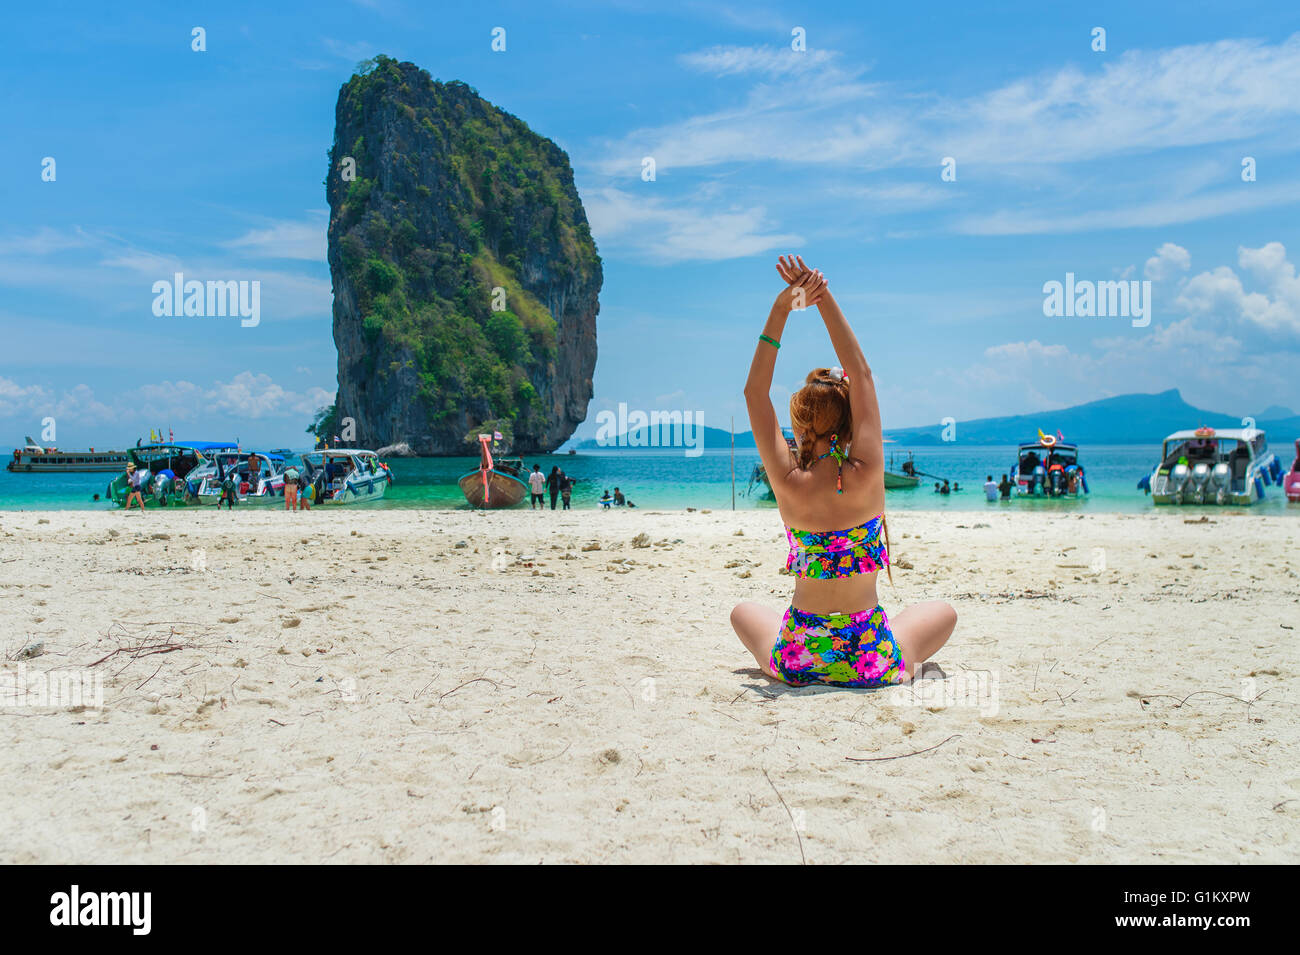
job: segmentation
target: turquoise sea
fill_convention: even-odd
[[[943,476],[962,485],[959,492],[945,497],[933,492],[933,480],[924,479],[919,489],[888,492],[890,509],[981,511],[1008,507],[1046,511],[1139,512],[1154,508],[1150,498],[1136,488],[1137,481],[1151,469],[1159,454],[1159,446],[1101,446],[1084,448],[1082,454],[1092,494],[1080,499],[1014,499],[1010,502],[986,503],[981,487],[987,473],[997,479],[1011,468],[1015,457],[1015,446],[949,447],[917,450],[914,458],[918,470]],[[729,451],[710,451],[688,458],[679,450],[619,449],[526,457],[526,465],[540,464],[545,473],[555,464],[578,480],[571,505],[576,508],[596,508],[603,492],[617,486],[639,507],[650,509],[708,508],[718,510],[732,507],[732,469]],[[467,507],[455,479],[477,465],[477,457],[455,458],[391,458],[395,481],[384,501],[366,507],[447,509]],[[112,509],[102,498],[112,474],[16,474],[0,470],[0,509]],[[751,448],[735,453],[735,508],[775,507],[747,487],[758,455]],[[1279,487],[1269,486],[1263,504],[1239,510],[1268,514],[1300,513],[1300,505],[1288,505]],[[1285,470],[1291,465],[1290,455],[1280,455]],[[907,455],[894,451],[896,465]]]

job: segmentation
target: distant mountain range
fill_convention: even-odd
[[[1157,444],[1169,433],[1203,425],[1216,428],[1241,428],[1244,416],[1208,411],[1188,404],[1176,388],[1156,394],[1132,394],[1103,399],[1068,408],[1022,415],[979,419],[956,423],[956,440],[960,443],[986,445],[1005,445],[1033,439],[1040,428],[1048,435],[1060,430],[1067,442],[1083,444]],[[1300,436],[1300,416],[1290,409],[1275,405],[1261,410],[1255,416],[1255,426],[1267,431],[1271,445],[1283,446]],[[885,435],[903,446],[943,445],[943,425],[936,424],[928,427],[888,430]]]
[[[599,442],[594,439],[587,439],[573,446],[580,450],[655,450],[660,446],[651,444],[651,429],[646,427],[619,435],[617,448],[611,447],[609,442]],[[731,448],[731,433],[724,429],[703,427],[703,449],[710,450]],[[752,432],[746,431],[735,434],[735,446],[737,450],[744,449],[752,450],[756,448]],[[670,450],[681,450],[680,443],[681,439],[679,431],[677,439],[679,443],[676,448],[667,445],[667,440],[661,443]],[[694,442],[696,432],[692,430],[690,437]]]
[[[956,443],[982,445],[1009,445],[1032,439],[1040,428],[1049,435],[1061,431],[1068,443],[1120,445],[1132,444],[1155,445],[1173,431],[1204,425],[1217,428],[1243,427],[1242,416],[1209,411],[1188,404],[1176,388],[1156,394],[1131,394],[1107,398],[1067,408],[1021,415],[960,421],[955,424]],[[1300,436],[1300,416],[1291,409],[1273,404],[1254,415],[1255,426],[1265,430],[1275,450],[1288,446]],[[944,444],[944,424],[937,423],[929,426],[886,430],[884,436],[907,448]],[[703,447],[709,450],[730,448],[731,435],[726,429],[704,428]],[[620,436],[620,445],[636,450],[650,447],[650,430],[645,428]],[[753,433],[747,431],[735,434],[736,449],[754,449]],[[576,445],[581,450],[598,450],[604,446],[590,439]]]

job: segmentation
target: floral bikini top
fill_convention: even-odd
[[[820,579],[847,577],[879,571],[890,564],[882,533],[883,513],[859,526],[845,530],[820,532],[804,531],[786,527],[790,548],[786,566],[795,576]]]

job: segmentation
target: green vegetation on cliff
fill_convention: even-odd
[[[556,320],[567,290],[600,288],[600,261],[563,152],[512,115],[493,108],[462,82],[440,83],[410,65],[382,56],[362,64],[340,92],[335,146],[330,151],[331,259],[337,297],[341,288],[352,297],[365,354],[355,372],[383,392],[392,376],[400,376],[418,399],[431,431],[476,420],[511,419],[518,434],[540,436],[553,428],[556,408],[548,407],[538,389],[554,376],[559,345]],[[355,161],[356,179],[336,179],[345,156]],[[340,343],[340,401],[346,397],[343,380],[346,360]]]

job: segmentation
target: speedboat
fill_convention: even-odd
[[[216,504],[221,498],[221,487],[227,476],[234,476],[238,504],[274,503],[283,499],[285,460],[282,456],[269,452],[225,452],[217,452],[212,464],[191,476],[200,504]]]
[[[1202,427],[1196,429],[1175,432],[1164,439],[1161,458],[1152,471],[1138,482],[1138,487],[1151,494],[1155,504],[1189,504],[1250,505],[1264,498],[1266,484],[1283,484],[1281,465],[1275,454],[1268,450],[1265,432],[1255,428],[1217,429]]]
[[[143,471],[145,484],[142,490],[142,499],[147,506],[181,506],[198,504],[197,485],[191,478],[193,473],[209,464],[208,454],[235,448],[232,442],[176,442],[144,445],[128,449],[127,457],[138,473]],[[110,482],[105,497],[119,506],[124,506],[130,494],[126,474],[122,473]]]
[[[393,478],[389,466],[381,461],[373,450],[334,448],[301,454],[304,470],[302,478],[304,491],[312,505],[364,503],[382,499]]]
[[[1059,431],[1056,436],[1045,434],[1040,429],[1037,440],[1018,444],[1016,460],[1012,472],[1017,493],[1026,496],[1064,497],[1089,493],[1085,471],[1079,460],[1079,450],[1077,445],[1065,442]]]
[[[1296,457],[1289,472],[1284,478],[1284,491],[1289,502],[1300,502],[1300,438],[1295,441],[1296,451]]]

